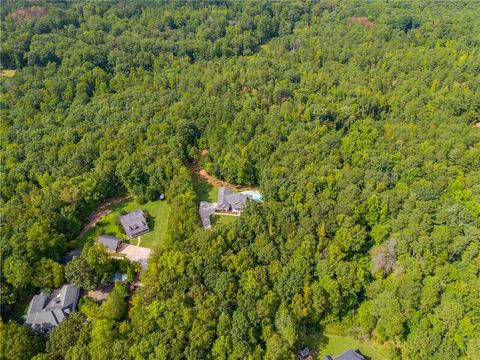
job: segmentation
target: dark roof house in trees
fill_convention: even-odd
[[[121,248],[123,243],[123,240],[114,236],[108,235],[101,235],[98,239],[98,243],[105,245],[107,247],[107,251],[114,253],[118,252]]]
[[[221,187],[218,191],[217,211],[222,212],[235,212],[239,213],[245,208],[247,201],[250,197],[247,195],[239,193],[234,193],[229,189],[225,187]]]
[[[365,357],[359,353],[352,349],[348,349],[348,350],[338,356],[334,358],[330,355],[328,355],[323,359],[326,360],[365,360]]]
[[[295,357],[296,360],[313,360],[313,357],[308,347],[306,347],[298,352],[298,353]]]
[[[147,223],[147,217],[144,211],[140,210],[134,210],[124,215],[120,216],[120,222],[125,231],[125,232],[129,239],[130,239],[150,231],[149,227]]]
[[[71,314],[76,308],[80,292],[79,288],[72,284],[67,284],[58,289],[54,290],[51,294],[42,293],[34,296],[29,305],[27,314],[25,317],[25,325],[31,327],[32,329],[47,333],[61,322],[65,318]]]

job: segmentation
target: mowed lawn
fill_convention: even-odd
[[[213,202],[217,202],[218,192],[218,187],[213,186],[195,174],[193,174],[193,181],[194,189],[197,195],[199,201]]]
[[[94,241],[102,234],[114,235],[133,245],[137,245],[139,238],[128,239],[123,230],[117,223],[118,217],[127,212],[138,209],[146,210],[150,215],[151,219],[149,221],[150,232],[140,236],[140,242],[139,246],[155,249],[160,248],[167,229],[170,210],[170,206],[164,201],[159,200],[141,204],[134,200],[129,199],[119,203],[112,204],[109,208],[112,212],[104,217],[80,239],[76,245],[81,246],[89,241]]]
[[[334,358],[350,348],[361,352],[367,359],[376,360],[388,360],[388,357],[384,353],[384,351],[381,346],[373,343],[365,343],[348,336],[343,336],[328,334],[312,334],[307,339],[306,343],[309,348],[316,353],[316,359],[322,359],[329,354],[333,356]]]
[[[16,71],[17,70],[13,70],[5,69],[4,70],[0,70],[0,75],[6,77],[13,77],[15,75]]]
[[[239,216],[218,215],[217,215],[212,215],[211,220],[213,225],[220,224],[229,224],[234,222],[239,219]]]

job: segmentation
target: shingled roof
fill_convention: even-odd
[[[150,231],[144,211],[140,210],[134,210],[124,215],[120,216],[120,222],[122,225],[128,238],[132,238],[140,235]]]
[[[102,235],[98,238],[98,242],[106,246],[108,250],[109,251],[113,252],[117,252],[121,246],[123,241],[119,238],[114,236],[108,235]]]
[[[336,356],[335,360],[365,360],[365,357],[354,350],[353,349],[349,349],[337,357]],[[329,355],[328,355],[323,359],[328,360],[333,360],[333,358]]]
[[[54,291],[50,295],[43,293],[34,296],[31,301],[25,319],[25,324],[37,330],[45,332],[49,332],[52,328],[56,326],[76,308],[80,292],[79,288],[72,284],[66,284],[61,288]]]
[[[237,212],[241,211],[245,208],[247,201],[250,197],[247,195],[239,193],[234,193],[229,189],[225,187],[221,187],[218,192],[217,211],[224,211],[228,212],[230,211]]]

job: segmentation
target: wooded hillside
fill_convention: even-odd
[[[1,76],[1,263],[2,354],[5,359],[231,359],[288,359],[305,344],[306,336],[333,324],[349,335],[383,344],[392,359],[480,359],[480,128],[474,125],[480,121],[480,5],[476,2],[364,2],[327,0],[316,2],[51,2],[5,1],[1,8],[1,69],[17,70],[12,77]],[[126,315],[109,315],[107,310],[70,316],[45,341],[10,320],[16,303],[28,301],[32,294],[61,285],[64,267],[58,263],[89,217],[105,198],[126,194],[146,202],[164,192],[171,207],[165,242],[142,277],[143,286],[136,293]],[[197,159],[200,149],[209,149],[199,164],[209,173],[228,182],[259,187],[264,197],[263,205],[251,204],[237,222],[205,230],[199,225],[197,196],[187,164]],[[123,309],[125,295],[118,290],[118,306]]]

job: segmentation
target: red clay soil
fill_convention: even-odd
[[[210,184],[215,187],[225,187],[235,191],[244,191],[253,188],[249,187],[240,185],[233,184],[223,180],[217,178],[212,175],[208,174],[204,169],[200,169],[197,173],[199,177],[205,180]]]
[[[193,163],[187,163],[186,165],[190,171],[202,179],[206,181],[211,185],[215,187],[225,187],[230,189],[233,191],[242,191],[251,190],[254,188],[246,186],[233,184],[223,180],[219,179],[212,175],[208,173],[203,169],[199,167],[198,160]]]
[[[351,17],[346,20],[347,25],[348,24],[358,24],[358,25],[370,28],[374,26],[374,23],[371,21],[366,17]]]
[[[43,7],[36,6],[32,6],[32,7],[16,10],[17,11],[11,13],[10,16],[16,23],[19,23],[32,20],[33,19],[37,19],[43,17],[47,15],[47,9]]]
[[[77,238],[80,238],[99,221],[105,216],[111,213],[111,210],[107,208],[113,204],[118,203],[127,199],[129,197],[116,197],[110,198],[105,200],[100,206],[93,214],[89,215],[87,224],[86,224]]]

